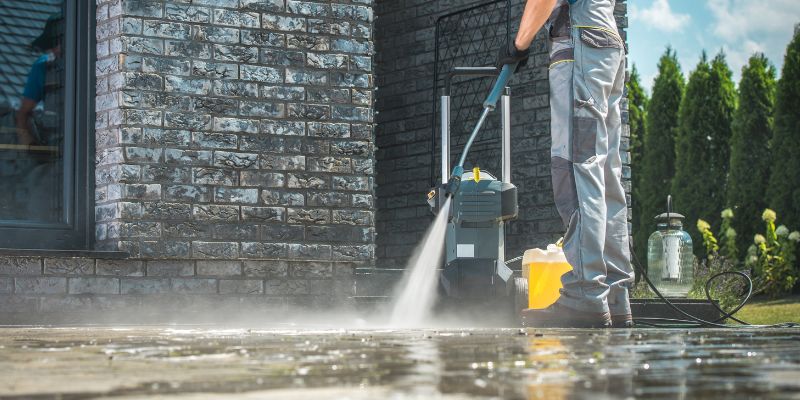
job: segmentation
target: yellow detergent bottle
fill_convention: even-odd
[[[522,262],[523,270],[523,276],[528,282],[529,299],[528,304],[528,308],[533,309],[544,309],[555,303],[560,296],[560,289],[563,287],[561,281],[561,276],[565,273],[572,270],[572,268],[566,259],[562,249],[559,245],[553,244],[549,244],[546,250],[536,248],[528,250],[524,253]]]

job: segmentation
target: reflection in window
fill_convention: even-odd
[[[61,0],[0,0],[0,7],[0,49],[0,221],[15,222],[63,222],[63,205],[64,103],[64,28]]]

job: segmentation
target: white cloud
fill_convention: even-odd
[[[676,32],[686,27],[691,20],[691,16],[687,14],[674,13],[671,8],[668,0],[654,0],[650,7],[641,9],[635,4],[631,6],[630,15],[632,20],[641,22],[650,28],[666,32]]]
[[[751,37],[755,34],[774,34],[788,32],[792,32],[794,26],[800,17],[800,0],[776,0],[766,1],[740,0],[708,0],[707,5],[714,19],[712,30],[715,35],[728,42],[732,42]]]
[[[784,51],[794,31],[794,25],[800,21],[800,0],[772,0],[767,2],[748,0],[707,0],[707,8],[711,11],[712,19],[709,31],[721,41],[720,47],[727,54],[729,63],[734,73],[734,78],[738,80],[742,68],[755,52],[765,53],[774,65],[781,65],[783,61]]]

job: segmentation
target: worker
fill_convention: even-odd
[[[557,302],[545,310],[524,310],[523,320],[529,327],[633,327],[628,291],[634,279],[630,256],[626,196],[621,182],[622,166],[620,144],[622,128],[620,104],[623,97],[626,71],[625,46],[619,34],[614,17],[615,0],[527,0],[516,37],[500,50],[498,65],[524,65],[529,53],[529,48],[537,32],[545,25],[548,35],[550,56],[549,71],[551,118],[551,173],[556,207],[566,229],[563,245],[565,255],[573,270],[562,276],[563,289]]]

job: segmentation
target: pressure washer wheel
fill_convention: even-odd
[[[513,280],[513,294],[512,292],[513,298],[514,315],[518,321],[521,320],[521,313],[524,309],[528,308],[528,282],[526,278],[522,277],[515,277]]]

